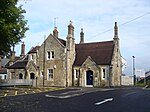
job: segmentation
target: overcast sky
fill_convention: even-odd
[[[26,37],[21,41],[24,41],[26,45],[26,53],[30,50],[32,46],[41,45],[44,39],[44,35],[48,36],[52,32],[54,28],[54,23],[58,27],[59,37],[66,40],[67,32],[67,27],[71,19],[75,28],[75,39],[76,43],[79,43],[79,38],[81,28],[83,28],[85,35],[85,42],[92,42],[112,40],[114,35],[113,31],[114,23],[118,22],[119,29],[119,33],[121,52],[122,57],[126,59],[128,64],[127,68],[124,71],[125,74],[132,75],[132,64],[133,60],[132,56],[135,56],[135,65],[137,69],[145,69],[145,71],[150,70],[150,49],[149,45],[150,41],[150,0],[20,0],[19,4],[22,4],[24,9],[26,10],[25,19],[28,20],[28,25],[30,30],[26,32]],[[20,45],[17,45],[15,49],[17,53],[15,54],[20,55]],[[54,18],[57,20],[54,22]]]

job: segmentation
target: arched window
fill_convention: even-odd
[[[21,72],[19,75],[19,79],[23,79],[23,74]]]
[[[34,73],[30,73],[30,79],[35,79],[35,74]]]

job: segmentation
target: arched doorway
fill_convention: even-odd
[[[34,73],[30,73],[30,79],[35,79],[35,74]]]
[[[86,72],[86,85],[89,86],[93,86],[93,71],[89,70],[87,71]]]
[[[21,72],[19,75],[19,79],[23,79],[23,74]]]

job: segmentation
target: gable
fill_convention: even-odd
[[[44,50],[44,46],[46,51],[49,50],[55,50],[60,51],[58,50],[63,50],[65,48],[64,44],[65,46],[65,41],[50,34],[47,38],[43,43],[39,49],[39,51],[43,51]],[[44,45],[45,43],[45,47]]]
[[[33,63],[35,62],[30,61],[29,63],[28,61],[27,68],[29,71],[36,71],[37,70],[37,66]]]
[[[88,56],[86,60],[83,62],[82,66],[83,66],[86,67],[84,66],[90,67],[88,66],[93,66],[97,67],[96,63],[94,62],[90,56]]]
[[[56,59],[60,59],[65,58],[63,56],[66,46],[64,46],[66,43],[67,42],[54,36],[50,34],[44,42],[39,49],[38,56],[39,54],[39,60],[43,60],[43,53],[47,59],[47,53],[53,51],[54,53],[55,60]]]
[[[56,37],[51,34],[46,38],[46,39],[41,46],[42,47],[43,47],[45,43],[46,47],[49,43],[50,44],[63,47],[64,48],[66,44],[66,41],[62,39]]]
[[[113,50],[114,46],[113,41],[107,41],[105,42],[88,43],[78,44],[75,45],[76,55],[75,59],[74,66],[81,66],[85,60],[86,60],[88,56],[90,56],[94,62],[98,65],[109,65],[111,62],[112,57],[113,53]]]

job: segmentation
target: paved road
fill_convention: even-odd
[[[145,90],[137,88],[133,88],[115,89],[109,89],[89,88],[85,88],[81,89],[68,89],[59,91],[51,92],[40,93],[31,95],[24,95],[20,96],[10,97],[1,98],[0,101],[0,112],[150,112],[150,90]]]

